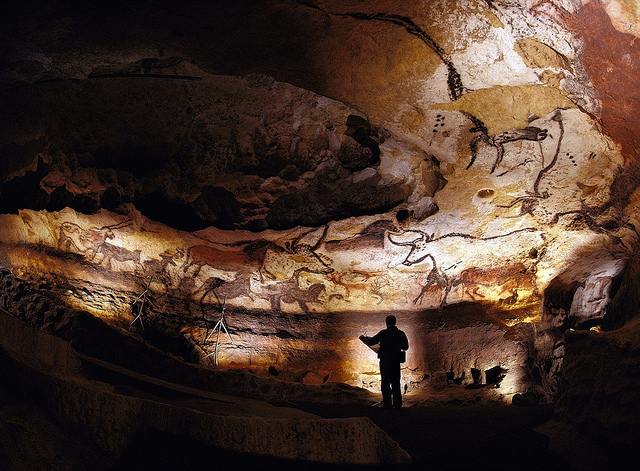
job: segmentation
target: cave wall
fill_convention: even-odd
[[[94,460],[97,468],[120,467],[119,459],[123,460],[148,437],[162,438],[171,442],[196,443],[203,447],[198,457],[198,447],[193,447],[167,465],[171,466],[213,457],[217,462],[236,462],[258,455],[264,460],[274,460],[275,465],[295,461],[326,464],[361,465],[410,463],[409,455],[367,418],[323,419],[301,411],[291,410],[284,413],[276,407],[250,400],[227,400],[229,396],[203,393],[201,389],[189,388],[167,381],[156,381],[155,386],[168,389],[183,399],[174,403],[128,394],[123,389],[92,380],[87,361],[100,362],[79,353],[83,348],[80,336],[74,338],[75,347],[57,337],[27,325],[0,310],[0,347],[3,381],[20,378],[11,382],[9,391],[38,401],[44,411],[65,428],[73,431],[77,442],[56,438],[64,446],[74,445],[84,450],[77,456],[62,458],[47,448],[52,438],[41,436],[42,419],[27,426],[40,443],[29,443],[30,453],[25,456],[15,424],[11,423],[3,431],[16,448],[3,444],[3,465],[11,469],[45,469],[53,463],[57,466],[81,467]],[[199,410],[185,399],[191,394],[209,400],[209,410]],[[140,381],[148,381],[150,377],[120,369]],[[180,374],[193,380],[197,373],[182,370]],[[141,359],[148,355],[140,344],[137,352]],[[91,452],[85,452],[86,442],[95,444]],[[160,353],[155,359],[170,363]],[[218,411],[211,407],[211,403],[217,403]],[[167,377],[175,379],[176,370]]]
[[[591,331],[569,331],[565,337],[566,351],[562,373],[562,381],[557,399],[556,412],[561,419],[573,424],[586,435],[597,438],[604,450],[613,455],[637,458],[638,454],[637,446],[639,405],[637,398],[638,344],[639,319],[635,319],[615,331],[599,333]]]
[[[556,393],[566,330],[604,325],[638,239],[636,121],[632,97],[637,94],[634,13],[617,2],[471,2],[462,0],[434,2],[212,2],[126,4],[40,5],[36,2],[11,7],[3,19],[0,114],[0,263],[23,281],[46,290],[56,303],[89,312],[116,327],[149,336],[153,326],[190,342],[202,362],[215,348],[206,336],[223,306],[228,310],[233,343],[220,350],[220,364],[232,368],[276,368],[308,382],[334,380],[375,389],[376,356],[356,340],[359,333],[378,330],[386,313],[397,312],[412,342],[405,375],[408,388],[446,395],[450,384],[473,385],[472,368],[487,384],[486,371],[496,366],[507,372],[495,394],[502,398],[530,392],[547,401]],[[629,269],[623,292],[634,293],[635,278]],[[617,298],[615,310],[634,309],[624,297]],[[135,301],[147,288],[151,301],[144,306]]]

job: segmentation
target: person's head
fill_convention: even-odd
[[[396,325],[396,317],[393,315],[388,315],[385,320],[387,328],[388,327],[392,327]]]

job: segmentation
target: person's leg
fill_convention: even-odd
[[[383,398],[383,404],[385,408],[392,408],[391,387],[391,382],[389,376],[389,370],[388,365],[381,361],[380,363],[381,381],[381,390]]]
[[[390,376],[390,380],[393,399],[393,407],[399,410],[402,406],[402,393],[400,384],[401,374],[401,367],[399,363],[393,365],[391,369]]]

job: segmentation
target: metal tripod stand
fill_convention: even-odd
[[[233,345],[233,341],[227,328],[225,324],[226,295],[225,294],[221,312],[221,316],[220,318],[204,340],[205,344],[216,331],[217,333],[216,341],[214,351],[208,354],[203,358],[207,358],[214,354],[215,362],[215,366],[218,367],[218,348],[220,341],[221,330],[224,330]]]
[[[147,300],[147,295],[153,276],[147,276],[148,282],[143,292],[132,302],[132,306],[139,302],[140,304],[138,313],[134,319],[131,323],[129,327],[133,326],[136,321],[139,321],[141,327],[144,332],[144,325],[142,319],[143,309],[144,305]]]

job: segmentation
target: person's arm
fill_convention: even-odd
[[[408,350],[409,346],[408,339],[405,333],[403,332],[402,346],[402,350]]]
[[[379,333],[372,337],[368,337],[364,335],[362,335],[359,337],[362,342],[370,346],[378,344],[380,341],[380,331]]]

